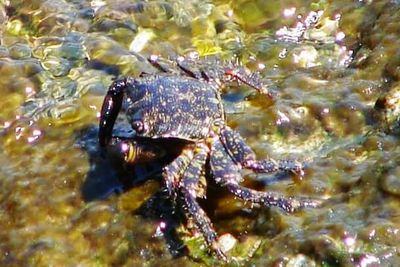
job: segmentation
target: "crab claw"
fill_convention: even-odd
[[[107,147],[107,151],[114,155],[121,160],[126,163],[131,164],[140,164],[145,163],[152,162],[165,156],[167,152],[158,146],[142,140],[125,139],[116,137],[112,137],[110,145]]]
[[[124,92],[127,86],[127,82],[126,79],[120,79],[113,82],[110,87],[104,100],[102,105],[99,126],[99,133],[98,137],[100,146],[104,147],[110,143],[112,135],[113,127],[120,109],[121,109]]]

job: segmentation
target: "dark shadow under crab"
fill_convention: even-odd
[[[146,183],[151,180],[160,178],[160,174],[162,170],[162,166],[171,161],[174,155],[165,155],[165,157],[156,161],[132,166],[125,166],[119,157],[113,153],[112,149],[107,151],[112,153],[101,153],[105,150],[99,150],[97,143],[98,130],[97,126],[92,125],[82,129],[76,133],[76,144],[89,155],[90,165],[90,169],[81,187],[81,193],[85,202],[97,201],[105,199],[115,194],[123,193],[133,188]],[[180,257],[188,254],[188,250],[179,237],[177,230],[177,226],[184,222],[184,214],[181,212],[175,212],[174,205],[169,201],[166,190],[159,190],[140,205],[133,214],[156,220],[161,220],[165,226],[161,230],[169,251],[173,257]],[[124,121],[119,121],[117,127],[114,128],[114,133],[125,138],[131,138],[132,131]]]
[[[273,192],[261,192],[241,186],[242,177],[240,171],[242,167],[258,173],[267,173],[281,171],[303,173],[303,165],[296,161],[267,159],[258,161],[254,153],[239,134],[226,125],[224,109],[221,100],[220,89],[224,81],[235,80],[243,83],[269,96],[256,76],[247,74],[244,68],[234,68],[230,66],[203,65],[199,68],[190,68],[196,65],[191,60],[185,59],[167,63],[151,58],[149,62],[161,72],[156,75],[144,75],[139,78],[124,77],[113,82],[104,100],[101,112],[99,135],[99,144],[115,154],[128,164],[138,164],[154,161],[165,156],[165,154],[173,155],[173,160],[163,168],[162,174],[165,186],[173,203],[177,200],[183,203],[183,208],[188,219],[192,220],[205,239],[210,248],[222,259],[227,259],[218,242],[218,238],[209,218],[199,204],[197,199],[206,197],[206,172],[216,183],[226,187],[234,195],[246,201],[267,206],[277,206],[287,212],[292,212],[300,208],[317,206],[319,202],[314,200],[281,196]],[[123,138],[112,135],[114,124],[121,108],[126,113],[128,121],[136,134],[134,138]]]

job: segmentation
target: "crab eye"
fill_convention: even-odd
[[[137,132],[135,133],[139,133],[139,134],[144,132],[145,129],[144,124],[141,120],[136,120],[132,122],[132,128]]]

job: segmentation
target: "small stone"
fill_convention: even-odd
[[[19,43],[16,44],[9,47],[9,53],[11,58],[16,59],[26,59],[31,57],[31,49],[28,45]]]
[[[57,77],[64,76],[68,74],[71,68],[69,61],[61,57],[49,56],[42,62],[42,66],[44,69],[49,71],[53,76]]]
[[[381,180],[381,187],[385,192],[398,196],[400,196],[400,167],[398,167],[391,169]]]
[[[231,250],[236,245],[237,241],[237,239],[232,235],[228,233],[221,235],[218,241],[220,247],[223,252],[225,253]]]

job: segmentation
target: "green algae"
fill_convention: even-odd
[[[204,204],[233,261],[229,266],[394,266],[400,263],[399,179],[398,98],[400,61],[399,24],[400,7],[393,1],[356,2],[352,1],[214,1],[205,3],[201,1],[37,1],[0,1],[0,93],[0,132],[0,266],[183,266],[224,265],[209,253],[202,240],[183,220],[166,220],[172,212],[157,193],[161,183],[154,180],[138,183],[122,194],[113,193],[122,189],[118,177],[137,179],[136,173],[128,172],[102,158],[97,146],[96,128],[101,102],[110,83],[118,75],[137,75],[154,72],[144,58],[152,53],[169,58],[195,52],[203,56],[213,55],[230,60],[237,59],[254,71],[258,71],[276,99],[272,102],[244,87],[226,88],[224,97],[229,125],[237,130],[260,157],[291,158],[308,161],[305,176],[274,181],[270,176],[244,173],[249,186],[293,196],[307,196],[327,200],[321,208],[304,210],[293,214],[286,214],[274,208],[265,209],[240,202],[225,192],[212,193]],[[170,241],[172,234],[159,234],[160,222],[175,223],[176,236],[188,247],[188,256],[176,257],[179,244]]]

